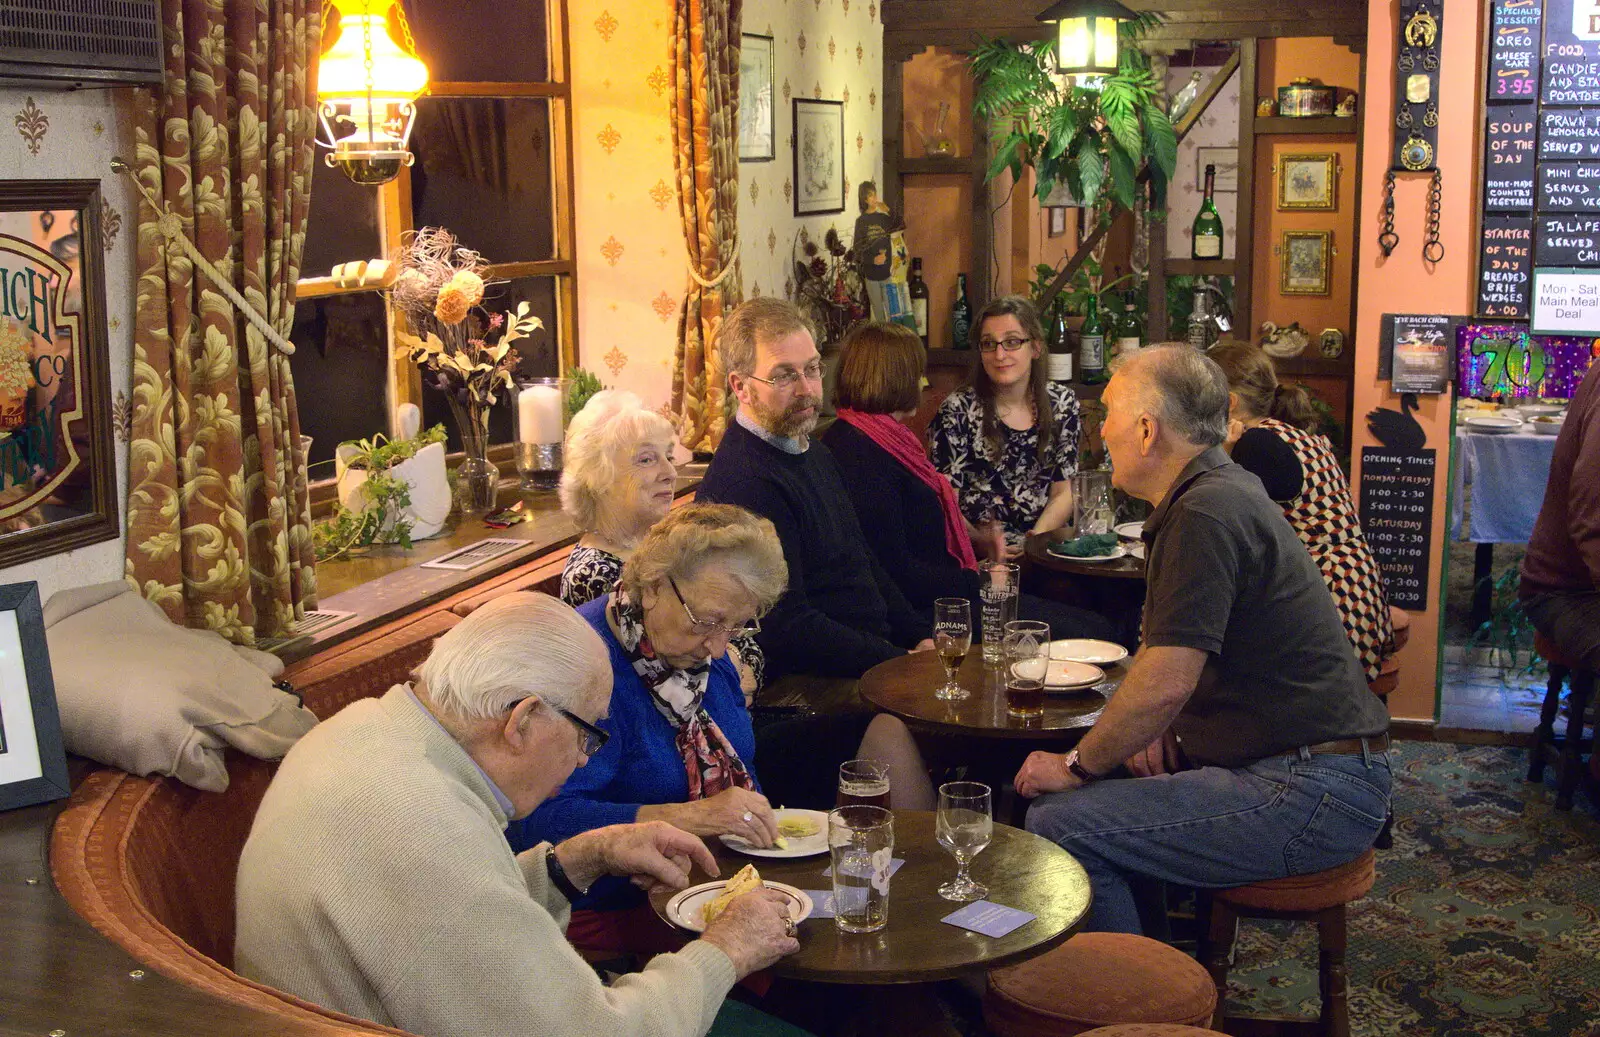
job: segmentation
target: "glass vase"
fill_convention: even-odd
[[[464,517],[476,517],[484,515],[495,509],[497,502],[499,471],[488,457],[489,434],[488,429],[489,407],[470,397],[464,405],[451,395],[450,403],[462,444],[463,456],[454,473],[453,488],[457,505]]]

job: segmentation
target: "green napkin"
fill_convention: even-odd
[[[1096,557],[1111,553],[1118,544],[1118,536],[1113,532],[1081,536],[1074,539],[1053,542],[1050,546],[1051,553],[1069,557]]]

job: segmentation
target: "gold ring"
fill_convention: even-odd
[[[784,932],[787,937],[794,938],[797,934],[797,930],[795,922],[791,919],[785,919],[784,928]]]

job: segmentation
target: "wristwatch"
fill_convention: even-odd
[[[1075,747],[1065,755],[1065,762],[1067,770],[1085,784],[1091,783],[1100,780],[1102,776],[1091,772],[1081,764],[1078,751]]]
[[[581,889],[572,881],[561,864],[553,847],[546,853],[546,867],[548,876],[553,885],[571,902],[576,902],[588,893],[587,889]]]

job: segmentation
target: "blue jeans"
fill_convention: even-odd
[[[1128,879],[1136,875],[1203,888],[1225,888],[1322,870],[1349,862],[1371,846],[1387,815],[1391,775],[1387,753],[1312,756],[1303,749],[1236,769],[1204,767],[1169,775],[1098,782],[1076,790],[1042,796],[1030,807],[1026,829],[1057,843],[1079,860],[1090,877],[1093,899],[1085,930],[1142,933]]]

